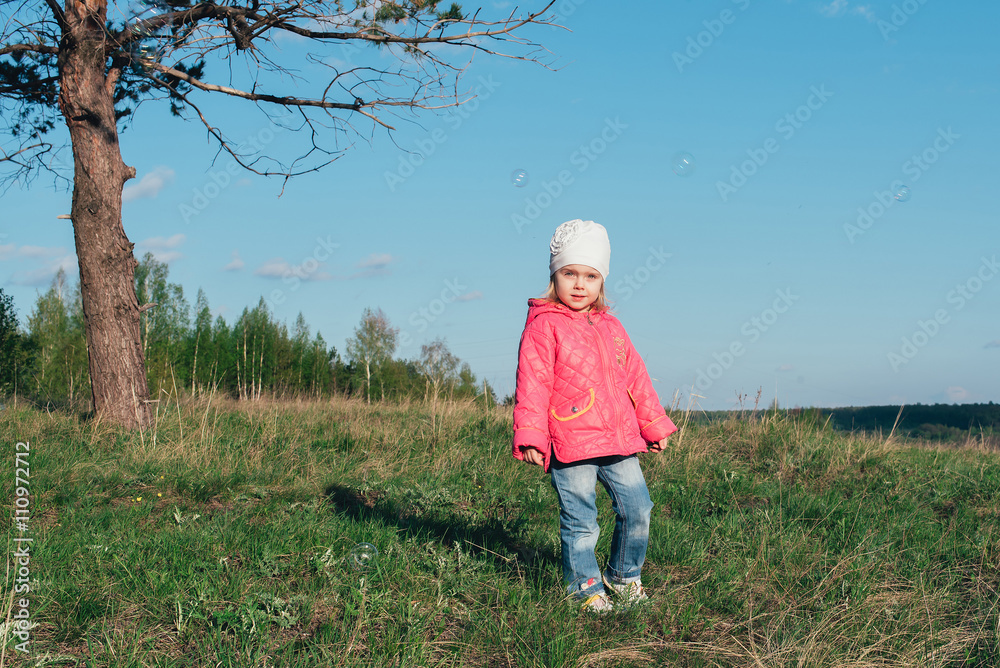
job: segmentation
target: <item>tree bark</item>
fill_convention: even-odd
[[[150,422],[149,393],[140,338],[139,306],[134,285],[135,259],[121,220],[122,192],[125,182],[135,176],[135,170],[122,161],[113,103],[114,74],[108,74],[105,40],[106,0],[66,0],[64,29],[59,50],[60,108],[70,131],[74,158],[74,183],[71,213],[80,272],[80,280],[94,411],[102,419],[130,428],[142,427]]]
[[[370,380],[371,376],[370,363],[366,358],[365,362],[366,376],[366,403],[370,404]]]

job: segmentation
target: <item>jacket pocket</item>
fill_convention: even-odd
[[[562,423],[580,418],[594,407],[595,399],[595,392],[594,388],[590,388],[586,393],[582,394],[570,401],[566,402],[559,406],[551,409],[551,416]]]
[[[596,443],[606,443],[610,435],[604,412],[607,408],[605,394],[598,388],[591,388],[573,398],[550,409],[549,416],[549,423],[555,455],[561,461],[575,461],[590,453]]]

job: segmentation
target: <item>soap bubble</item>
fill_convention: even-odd
[[[136,19],[136,22],[131,25],[130,28],[132,32],[147,38],[151,38],[156,36],[156,30],[154,30],[145,23],[146,19],[152,17],[144,17],[140,19]]]
[[[897,201],[901,202],[905,202],[910,199],[911,193],[909,186],[903,185],[895,191],[894,197]]]
[[[146,37],[153,37],[164,30],[166,26],[161,26],[154,30],[149,26],[147,22],[157,18],[169,12],[170,8],[160,3],[149,0],[140,0],[129,5],[129,17],[130,28],[133,33],[141,34]]]
[[[694,156],[687,152],[678,152],[672,156],[671,161],[672,170],[676,175],[684,177],[689,176],[695,172],[695,165]]]
[[[134,43],[130,51],[132,60],[144,68],[160,61],[164,55],[164,51],[158,44],[145,42]]]
[[[375,567],[378,555],[378,549],[371,543],[364,542],[356,545],[351,551],[348,557],[348,562],[355,571],[366,572]]]
[[[511,182],[517,187],[523,187],[527,185],[529,181],[529,175],[524,169],[515,169],[511,175]]]
[[[163,14],[170,9],[165,4],[154,0],[136,0],[129,4],[129,13],[132,17],[145,19],[155,17]]]

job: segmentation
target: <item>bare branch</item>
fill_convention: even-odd
[[[439,110],[460,105],[474,98],[473,92],[459,87],[475,52],[549,65],[539,55],[548,51],[522,33],[526,25],[559,27],[548,14],[556,0],[541,0],[542,9],[517,16],[517,8],[499,20],[483,20],[480,9],[465,18],[443,19],[415,2],[404,19],[384,21],[345,8],[331,0],[250,0],[236,4],[194,0],[198,3],[184,7],[178,1],[159,5],[162,13],[121,14],[107,24],[104,46],[108,58],[103,85],[115,98],[120,118],[128,119],[144,102],[162,97],[171,101],[175,115],[186,109],[204,125],[213,141],[218,142],[218,154],[230,154],[239,165],[256,174],[283,177],[310,172],[337,159],[351,142],[350,134],[371,141],[367,128],[355,127],[356,122],[393,133],[406,111]],[[255,103],[299,110],[304,153],[274,157],[248,153],[245,146],[228,140],[195,103],[204,92]],[[33,19],[12,22],[6,38],[20,43],[0,45],[0,55],[33,52],[47,60],[35,78],[55,90],[59,80],[45,77],[60,49],[58,22],[68,20],[55,12],[63,0],[23,0],[23,9],[34,13]],[[329,69],[329,77],[304,76],[286,62],[282,40],[291,38],[323,48],[305,54],[307,64]],[[387,66],[374,47],[382,47],[395,63]],[[365,63],[353,64],[350,54],[364,52]],[[245,73],[235,67],[241,55],[246,67]],[[297,88],[283,92],[290,77]],[[345,48],[346,66],[335,49]],[[50,103],[30,101],[41,108]],[[204,67],[212,59],[217,68]],[[285,144],[271,148],[284,152]]]
[[[59,51],[58,46],[42,44],[12,44],[8,45],[0,46],[0,56],[15,53],[33,52],[42,54],[57,55]]]
[[[356,102],[344,103],[287,96],[282,96],[244,91],[231,87],[205,83],[183,72],[159,63],[150,63],[151,68],[177,78],[200,90],[223,93],[232,96],[255,101],[269,102],[280,105],[302,107],[315,107],[327,109],[341,109],[359,111],[362,106]]]
[[[400,44],[408,46],[443,44],[468,47],[501,57],[515,57],[477,44],[475,40],[490,39],[501,41],[511,40],[521,44],[529,44],[513,33],[529,24],[556,26],[550,20],[540,18],[556,3],[551,0],[543,8],[522,18],[515,18],[513,13],[501,21],[486,22],[478,20],[478,12],[470,19],[427,22],[415,20],[417,25],[427,28],[421,35],[406,36],[389,32],[375,24],[356,31],[328,31],[314,30],[296,25],[289,21],[303,18],[321,22],[330,17],[310,12],[300,3],[292,4],[264,14],[257,13],[257,3],[247,8],[203,2],[187,10],[169,12],[162,15],[142,20],[110,36],[109,50],[118,45],[127,45],[168,26],[195,25],[207,19],[216,19],[233,40],[238,51],[252,49],[251,42],[274,28],[316,41],[343,42],[357,41],[373,44]],[[444,34],[445,27],[468,25],[466,32]],[[485,29],[472,30],[477,24]],[[419,50],[424,56],[427,51]]]
[[[40,142],[36,144],[23,146],[18,150],[12,153],[8,153],[0,148],[0,162],[10,162],[23,167],[27,165],[17,158],[21,155],[37,149],[51,150],[52,145],[46,142]],[[39,150],[38,153],[44,152]]]
[[[16,151],[8,152],[0,147],[0,166],[6,168],[10,165],[12,172],[0,178],[0,191],[5,192],[7,188],[17,182],[24,186],[31,183],[39,173],[46,172],[51,174],[55,183],[69,183],[62,169],[66,166],[59,164],[58,147],[44,140],[36,134],[28,139],[35,139],[35,143],[23,143]]]
[[[440,21],[432,24],[422,36],[406,37],[392,34],[374,26],[361,31],[349,32],[333,32],[309,30],[281,21],[276,23],[275,27],[307,38],[321,40],[358,40],[376,43],[395,43],[412,45],[421,44],[450,44],[483,48],[466,40],[484,38],[497,38],[510,35],[518,29],[528,24],[545,25],[553,25],[550,21],[538,19],[556,2],[552,0],[537,12],[533,13],[522,19],[513,19],[513,14],[507,20],[491,22],[481,22],[476,18],[460,21],[454,20],[447,23],[457,25],[466,24],[470,27],[466,32],[458,34],[431,36],[432,31],[439,28]],[[472,31],[472,27],[477,24],[486,27],[486,30]],[[258,17],[248,12],[248,17],[262,21],[268,17]],[[489,26],[501,26],[495,30]]]
[[[56,0],[44,0],[52,12],[53,16],[60,27],[60,29],[66,28],[66,21],[64,12],[62,6],[61,8]]]
[[[261,158],[249,162],[234,149],[230,141],[226,139],[219,129],[213,126],[198,106],[191,102],[187,95],[170,86],[168,82],[154,77],[153,81],[158,85],[166,89],[171,90],[189,107],[194,111],[211,136],[219,143],[219,150],[228,154],[244,169],[261,176],[283,176],[285,183],[291,177],[317,171],[336,160],[339,156],[333,158],[313,167],[297,171],[293,168],[285,169],[281,171],[261,170],[254,166]],[[321,151],[329,155],[333,155],[329,152],[319,148],[313,140],[313,148],[303,158],[307,157],[314,151]],[[306,123],[311,125],[307,118]]]

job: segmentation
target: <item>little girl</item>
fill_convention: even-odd
[[[609,273],[610,244],[605,227],[591,221],[573,220],[559,225],[550,243],[550,283],[545,299],[530,299],[527,320],[520,343],[515,395],[513,456],[548,471],[559,500],[563,576],[570,594],[578,599],[586,611],[603,612],[614,609],[608,592],[627,606],[647,598],[641,584],[641,570],[645,560],[652,503],[636,454],[645,451],[661,452],[668,436],[677,430],[659,402],[643,362],[618,319],[610,314],[603,287]],[[609,562],[602,573],[594,556],[599,534],[596,488],[597,481],[608,491],[616,517]]]

